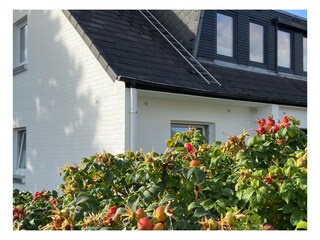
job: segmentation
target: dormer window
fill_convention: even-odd
[[[233,17],[218,13],[217,14],[217,54],[229,57],[233,57],[234,55],[234,50],[233,46],[234,44],[234,40],[233,31],[234,33],[233,26]]]
[[[291,36],[289,32],[278,30],[277,45],[278,52],[277,56],[278,62],[278,67],[289,68],[291,68]]]
[[[261,25],[253,23],[250,22],[249,27],[249,32],[250,30],[249,37],[249,46],[250,50],[249,55],[249,60],[253,62],[262,63],[264,63],[264,27]]]

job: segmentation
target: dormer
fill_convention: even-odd
[[[269,10],[154,10],[153,13],[178,40],[196,57],[207,64],[215,64],[252,71],[256,71],[265,73],[278,74],[301,79],[306,80],[307,72],[307,20],[303,18],[281,11]]]

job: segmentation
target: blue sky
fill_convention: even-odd
[[[307,19],[307,10],[283,10],[289,12],[296,15],[300,16]]]

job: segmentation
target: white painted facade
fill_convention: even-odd
[[[256,122],[257,117],[261,117],[266,118],[268,114],[272,113],[275,119],[281,119],[284,115],[293,116],[300,120],[302,128],[307,128],[307,110],[303,108],[266,104],[260,103],[217,99],[168,93],[163,93],[141,90],[139,90],[138,101],[138,145],[146,151],[150,151],[154,148],[156,152],[161,152],[166,149],[165,140],[170,137],[171,133],[170,128],[172,122],[184,122],[204,124],[210,126],[210,138],[211,142],[215,140],[225,142],[228,135],[238,135],[244,130],[252,134],[257,127]]]
[[[61,11],[14,11],[14,22],[28,14],[28,51],[27,70],[13,75],[13,128],[26,127],[27,135],[26,167],[25,171],[16,172],[14,167],[13,174],[25,175],[25,184],[14,184],[14,188],[36,191],[44,187],[48,189],[56,189],[61,179],[59,172],[62,166],[79,162],[84,157],[88,157],[103,150],[115,153],[123,152],[125,148],[125,86],[123,82],[113,82],[101,66],[69,21]]]
[[[16,172],[13,165],[13,173],[24,176],[25,184],[14,184],[14,188],[25,190],[37,191],[43,188],[55,190],[61,181],[60,170],[65,164],[79,163],[81,158],[90,156],[104,149],[112,153],[121,153],[128,149],[137,150],[141,148],[148,152],[153,148],[158,152],[162,152],[165,148],[165,140],[171,136],[170,127],[172,122],[190,122],[210,125],[210,140],[216,140],[225,141],[228,135],[240,134],[243,129],[252,133],[256,127],[255,121],[257,117],[264,117],[271,112],[278,120],[284,115],[294,116],[300,120],[302,128],[307,128],[307,108],[302,108],[265,104],[261,103],[226,100],[126,88],[124,83],[119,81],[113,82],[91,52],[62,11],[14,11],[14,22],[22,18],[27,14],[28,30],[28,46],[27,69],[13,76],[13,128],[25,127],[27,135],[26,160],[26,169]]]

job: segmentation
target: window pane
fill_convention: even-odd
[[[27,25],[26,25],[20,28],[20,63],[25,62],[27,57],[27,49],[26,45],[27,41]]]
[[[264,62],[264,30],[262,25],[254,24],[255,23],[250,23],[250,61],[252,61],[262,63]]]
[[[303,38],[303,71],[305,71],[306,73],[307,69],[307,38]]]
[[[233,57],[233,19],[232,17],[217,13],[217,54],[225,55],[226,56]]]
[[[290,48],[291,50],[290,41],[290,33],[281,31],[279,29],[278,34],[278,66],[288,68],[292,67],[291,66],[291,55]]]
[[[26,166],[26,131],[19,131],[17,135],[18,139],[18,168],[20,169],[24,169]]]
[[[198,126],[183,124],[171,124],[171,136],[172,136],[176,133],[181,132],[185,132],[189,131],[190,128],[194,128],[195,130],[199,130],[202,135],[205,135],[206,134],[204,130],[205,127],[203,126],[199,126],[198,124]]]

